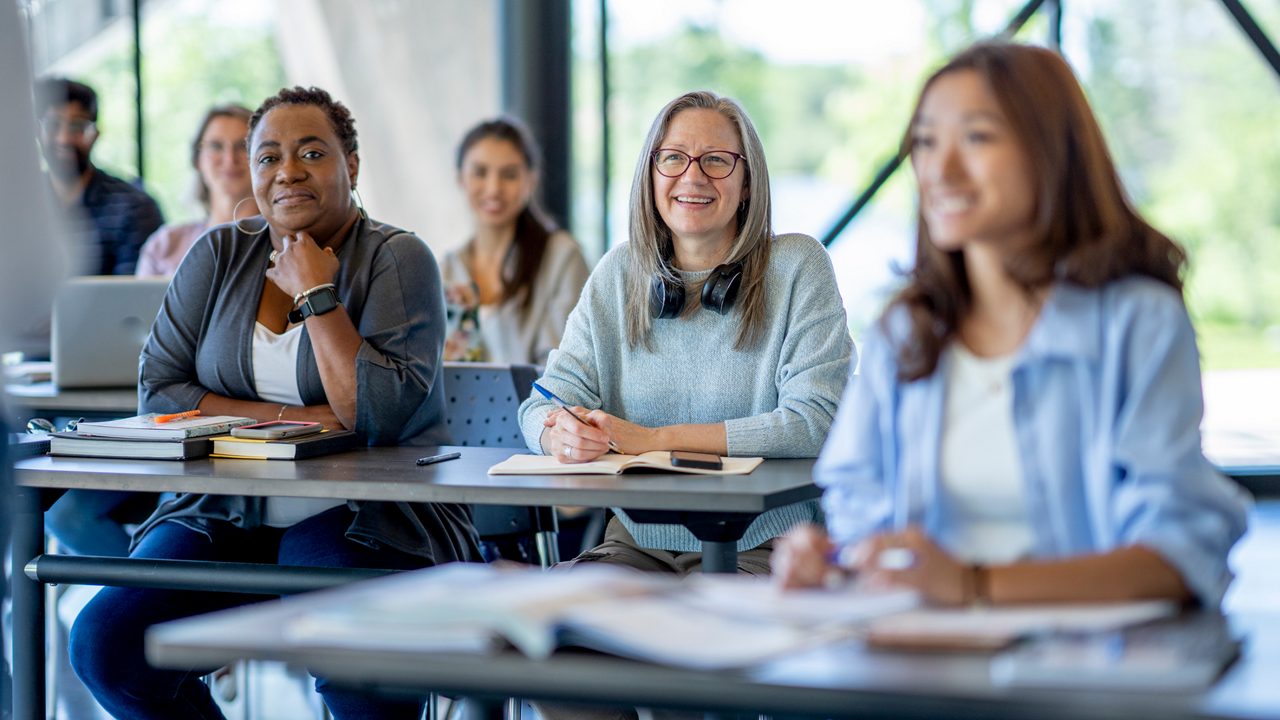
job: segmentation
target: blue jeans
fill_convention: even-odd
[[[123,491],[68,490],[46,512],[46,529],[73,554],[120,557],[128,556],[130,537],[121,524],[110,516],[123,503],[134,497],[136,493]]]
[[[149,625],[264,600],[260,595],[118,587],[106,587],[83,609],[72,629],[69,644],[72,667],[103,708],[117,718],[205,720],[224,718],[201,678],[215,668],[200,668],[184,671],[154,669],[145,661],[143,635]],[[131,556],[137,558],[272,563],[301,566],[413,569],[429,565],[426,559],[389,549],[374,550],[343,537],[354,515],[345,505],[325,511],[286,529],[262,527],[247,531],[225,522],[212,522],[212,540],[175,522],[164,522],[149,530]],[[344,720],[375,718],[418,720],[423,710],[425,698],[396,698],[349,690],[317,677],[316,688],[335,717]]]

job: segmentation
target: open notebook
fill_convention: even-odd
[[[556,457],[541,455],[516,455],[490,468],[487,474],[494,475],[620,474],[630,469],[647,469],[667,472],[708,475],[742,475],[750,473],[763,462],[763,458],[722,458],[723,469],[717,470],[673,466],[670,461],[670,453],[666,451],[652,451],[639,455],[607,454],[594,461],[585,463],[562,463]]]

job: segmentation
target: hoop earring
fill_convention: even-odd
[[[260,235],[268,229],[268,224],[264,221],[262,228],[255,232],[245,230],[241,227],[239,219],[237,217],[238,209],[242,203],[252,198],[247,197],[241,199],[235,206],[233,209],[232,223],[235,228],[244,234],[252,236]]]
[[[367,221],[368,216],[364,208],[362,199],[356,187],[353,186],[351,190],[351,195],[358,208],[361,218]]]

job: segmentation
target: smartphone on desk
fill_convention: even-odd
[[[723,469],[723,463],[721,457],[713,454],[684,451],[670,451],[670,461],[672,466],[698,469],[719,470]]]
[[[236,427],[231,430],[231,436],[241,438],[271,440],[304,436],[320,432],[324,426],[317,422],[291,421],[271,421],[251,425]]]

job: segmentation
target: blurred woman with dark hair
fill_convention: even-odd
[[[811,526],[791,533],[775,556],[775,570],[786,585],[813,585],[851,566],[872,585],[910,586],[936,604],[1062,602],[1168,599],[1217,607],[1231,579],[1226,556],[1245,530],[1247,498],[1204,459],[1200,443],[1201,383],[1195,335],[1181,294],[1185,251],[1141,219],[1126,196],[1081,87],[1062,58],[1043,48],[993,42],[969,48],[932,76],[921,92],[905,144],[918,184],[919,222],[916,265],[879,323],[865,339],[860,374],[852,378],[816,470],[830,536]]]
[[[535,201],[541,165],[541,150],[526,127],[512,117],[484,121],[470,130],[459,145],[456,162],[459,182],[475,219],[475,235],[461,248],[445,256],[440,264],[451,315],[451,327],[444,354],[446,360],[544,364],[550,351],[559,345],[569,313],[575,304],[590,271],[575,240],[548,219]]]
[[[251,110],[237,104],[213,106],[207,111],[191,146],[191,163],[196,172],[196,197],[205,212],[204,219],[180,224],[166,224],[155,231],[142,247],[136,272],[137,276],[172,275],[198,237],[211,227],[232,221],[236,205],[253,197],[246,146]]]

